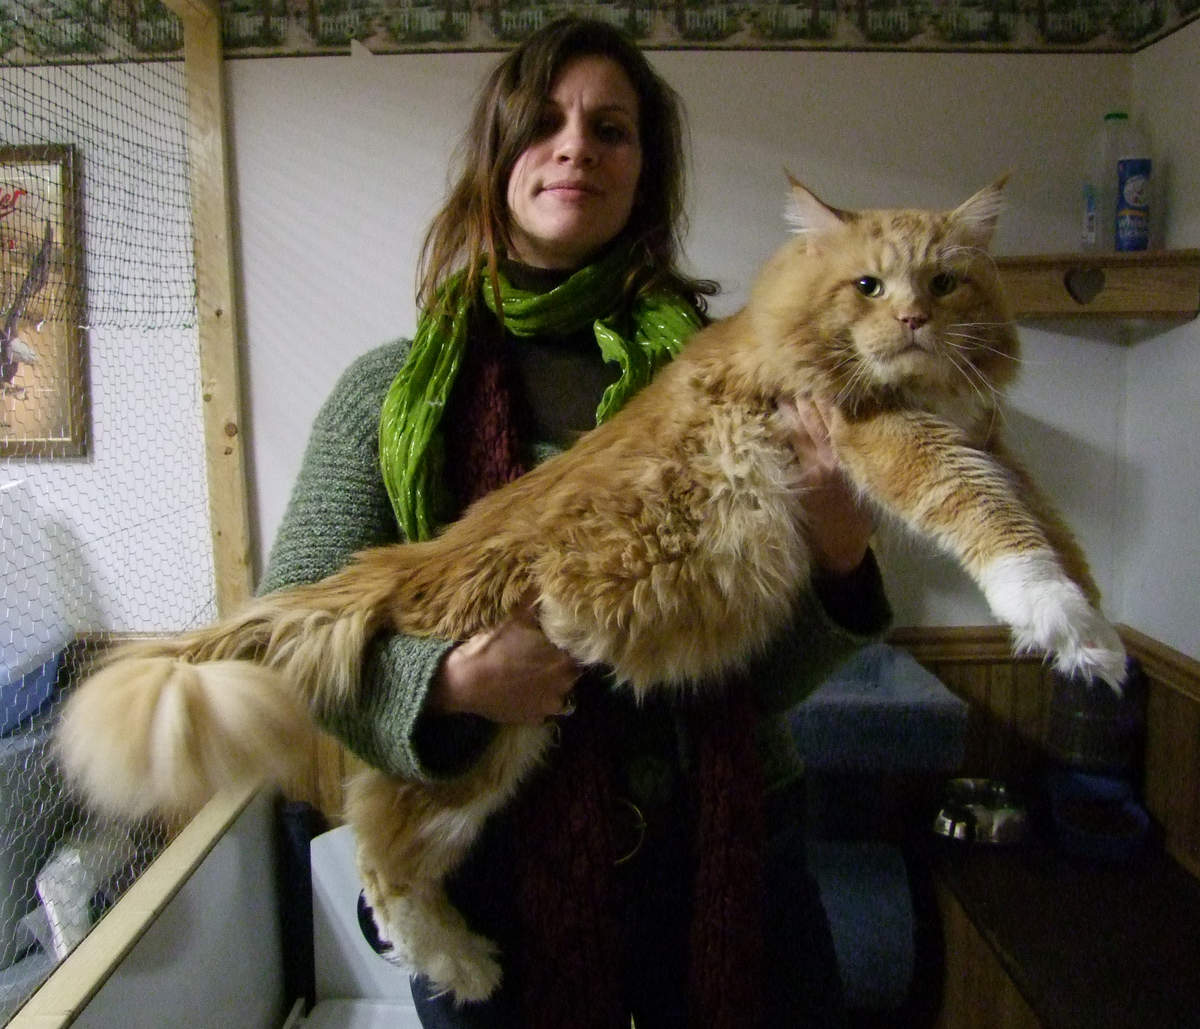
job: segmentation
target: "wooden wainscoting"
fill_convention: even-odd
[[[1193,875],[1200,878],[1200,663],[1135,630],[1122,627],[1122,635],[1129,649],[1140,661],[1149,681],[1145,768],[1144,797],[1148,809],[1164,831],[1166,850]]]
[[[1017,782],[1023,781],[1041,765],[1040,742],[1047,718],[1052,685],[1049,670],[1039,658],[1013,658],[1009,633],[1004,627],[976,626],[968,627],[924,627],[897,629],[889,641],[911,653],[917,660],[970,705],[963,775],[995,777]]]
[[[908,652],[971,705],[964,774],[998,777],[1020,782],[1035,772],[1043,760],[1040,743],[1048,714],[1052,683],[1047,667],[1038,659],[1012,657],[1007,628],[989,627],[911,628],[895,630],[891,641]],[[1130,653],[1138,659],[1148,680],[1143,797],[1147,807],[1163,832],[1167,851],[1190,872],[1200,879],[1200,663],[1132,628],[1118,627]]]

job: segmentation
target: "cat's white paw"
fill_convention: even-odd
[[[1018,651],[1048,651],[1053,654],[1055,667],[1067,675],[1081,674],[1101,679],[1119,693],[1126,674],[1126,654],[1122,643],[1114,628],[1088,601],[1079,587],[1066,577],[1052,554],[1036,553],[1003,557],[990,564],[983,574],[983,587],[990,606],[995,614],[1012,626]]]
[[[392,894],[381,900],[372,896],[373,890],[368,886],[365,891],[377,921],[377,926],[382,938],[394,945],[394,953],[387,957],[395,963],[402,964],[428,978],[436,994],[452,993],[457,1003],[481,1001],[491,996],[500,984],[502,972],[498,959],[499,949],[491,940],[472,931],[463,918],[439,890],[418,893]]]
[[[437,993],[451,992],[458,1004],[487,1000],[496,990],[501,982],[502,970],[496,956],[496,949],[490,940],[471,932],[458,940],[453,951],[444,951],[426,956],[422,971],[433,985]]]

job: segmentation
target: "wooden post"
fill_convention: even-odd
[[[244,441],[242,432],[240,368],[225,122],[223,65],[219,6],[216,0],[165,0],[167,6],[182,19],[189,118],[189,148],[195,265],[196,269],[201,384],[203,397],[210,517],[218,615],[228,615],[250,596],[253,590]]]

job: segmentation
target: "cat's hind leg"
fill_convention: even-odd
[[[399,780],[372,769],[360,773],[347,787],[347,816],[356,833],[358,869],[381,936],[392,944],[397,958],[430,980],[436,992],[450,992],[459,1003],[485,999],[493,993],[502,978],[497,947],[491,940],[471,930],[462,915],[450,903],[444,891],[445,879],[463,860],[488,818],[509,800],[522,780],[540,759],[554,734],[551,726],[501,726],[484,755],[471,771],[458,779],[432,784]]]
[[[499,987],[502,976],[498,949],[492,941],[470,929],[462,915],[452,906],[440,886],[430,885],[400,893],[390,892],[387,882],[359,862],[365,895],[374,915],[381,937],[394,946],[387,958],[424,976],[431,984],[434,995],[452,993],[456,1002],[465,1003],[487,1000]]]

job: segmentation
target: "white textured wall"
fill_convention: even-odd
[[[684,97],[689,113],[695,154],[689,258],[694,269],[725,284],[718,313],[740,303],[754,270],[781,238],[785,166],[835,204],[954,204],[1003,171],[1011,171],[1010,206],[998,235],[998,250],[1009,254],[1073,250],[1077,237],[1076,188],[1092,131],[1105,111],[1143,94],[1148,118],[1167,117],[1168,93],[1188,119],[1197,75],[1183,55],[1195,52],[1196,25],[1139,56],[654,52],[650,58]],[[251,441],[260,547],[269,547],[299,462],[311,417],[339,371],[360,351],[413,329],[413,277],[419,238],[444,189],[446,161],[466,119],[473,90],[495,55],[360,56],[232,62],[230,94],[248,353]],[[1178,554],[1190,545],[1165,527],[1172,500],[1164,495],[1157,537],[1126,524],[1122,484],[1148,482],[1143,447],[1135,445],[1133,412],[1153,385],[1135,388],[1132,369],[1162,363],[1162,376],[1173,378],[1172,339],[1154,338],[1132,352],[1119,344],[1112,326],[1044,325],[1025,328],[1026,366],[1012,402],[1012,433],[1020,451],[1078,529],[1107,596],[1109,614],[1195,653],[1200,647],[1181,630],[1189,619],[1179,598],[1157,610],[1133,602],[1127,585],[1139,549],[1172,550],[1162,567],[1181,598],[1190,584]],[[990,620],[975,591],[950,563],[904,541],[883,546],[899,622],[910,624],[971,624]],[[1185,464],[1153,456],[1165,479],[1174,482]],[[1175,245],[1200,242],[1194,227],[1173,238]]]
[[[1160,335],[1139,342],[1127,352],[1125,433],[1122,446],[1123,489],[1119,508],[1122,569],[1120,609],[1123,620],[1193,657],[1200,658],[1200,323],[1192,320]],[[1200,248],[1200,22],[1194,23],[1132,59],[1136,109],[1149,129],[1165,186],[1163,204],[1166,245],[1176,248]]]

